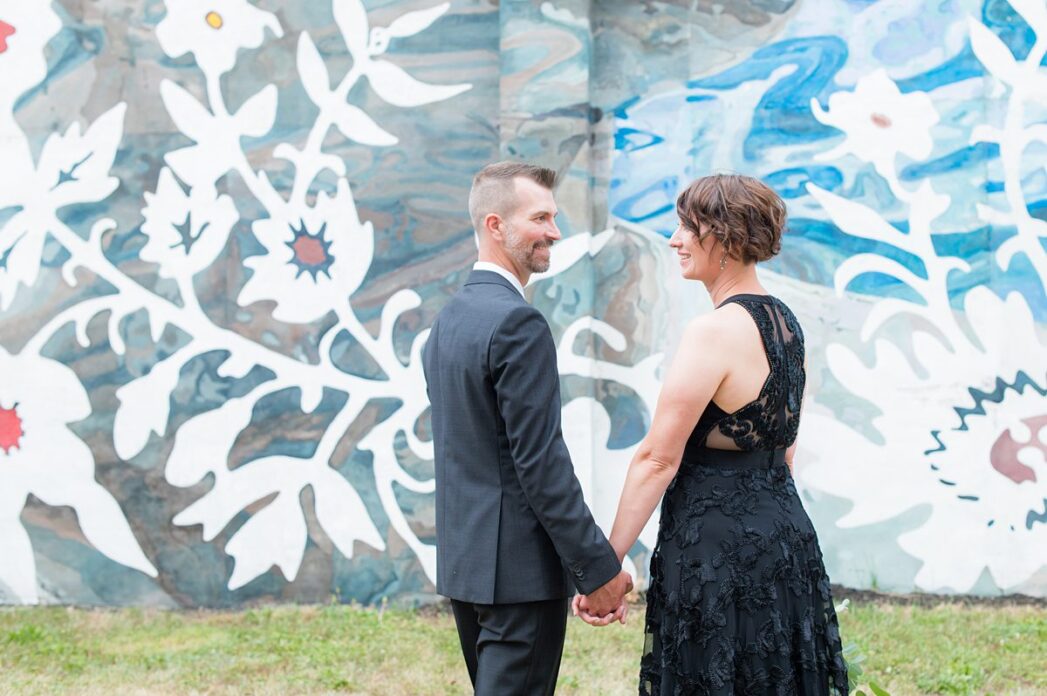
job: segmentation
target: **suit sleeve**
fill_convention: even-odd
[[[504,422],[517,475],[530,505],[552,542],[562,561],[574,576],[575,585],[581,593],[588,594],[615,577],[621,568],[615,552],[595,522],[584,500],[561,430],[561,404],[555,346],[547,322],[537,309],[527,305],[515,309],[504,319],[492,338],[489,355],[489,362],[499,410]]]

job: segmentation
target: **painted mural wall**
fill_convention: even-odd
[[[532,280],[527,296],[548,317],[558,343],[565,435],[597,521],[609,528],[629,460],[650,421],[663,365],[676,350],[685,321],[710,307],[703,289],[678,279],[667,245],[676,193],[694,177],[718,170],[761,176],[788,201],[791,222],[782,254],[761,270],[766,286],[793,307],[805,327],[810,365],[795,475],[836,583],[889,590],[1047,595],[1047,7],[1042,0],[776,0],[708,2],[333,0],[329,2],[0,0],[0,602],[224,607],[254,601],[416,601],[432,597],[435,574],[432,447],[420,357],[432,319],[463,280],[476,254],[465,203],[472,174],[486,162],[512,156],[556,168],[563,232],[549,272]],[[657,521],[647,527],[627,563],[643,577]]]

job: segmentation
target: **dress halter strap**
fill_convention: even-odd
[[[780,375],[782,382],[782,388],[779,402],[777,406],[777,427],[779,440],[784,438],[787,428],[787,405],[790,386],[788,369],[785,363],[788,359],[785,343],[782,321],[771,296],[745,293],[740,293],[727,298],[717,305],[717,309],[731,303],[741,304],[751,315],[754,310],[744,305],[745,301],[753,301],[765,306],[766,310],[774,324],[776,336],[770,338],[774,340],[763,339],[769,350],[772,343],[778,346],[778,352],[780,356]],[[775,361],[768,351],[768,360],[773,371]],[[761,334],[760,322],[756,321],[757,327]]]

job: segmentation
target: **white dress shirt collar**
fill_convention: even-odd
[[[478,261],[473,265],[473,270],[484,271],[488,271],[496,273],[507,279],[520,294],[522,296],[524,296],[524,290],[518,278],[511,272],[495,263]]]

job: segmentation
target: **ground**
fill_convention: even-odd
[[[94,694],[238,694],[339,693],[362,694],[468,694],[468,683],[450,613],[437,607],[420,609],[334,605],[321,606],[271,606],[239,611],[167,611],[132,609],[81,609],[61,607],[0,608],[0,694],[63,693]],[[840,615],[843,638],[861,656],[862,682],[872,681],[892,694],[1047,694],[1047,603],[1040,601],[961,602],[841,593],[849,605]],[[643,641],[642,600],[638,599],[627,625],[595,629],[571,619],[557,694],[636,694],[637,664]]]

